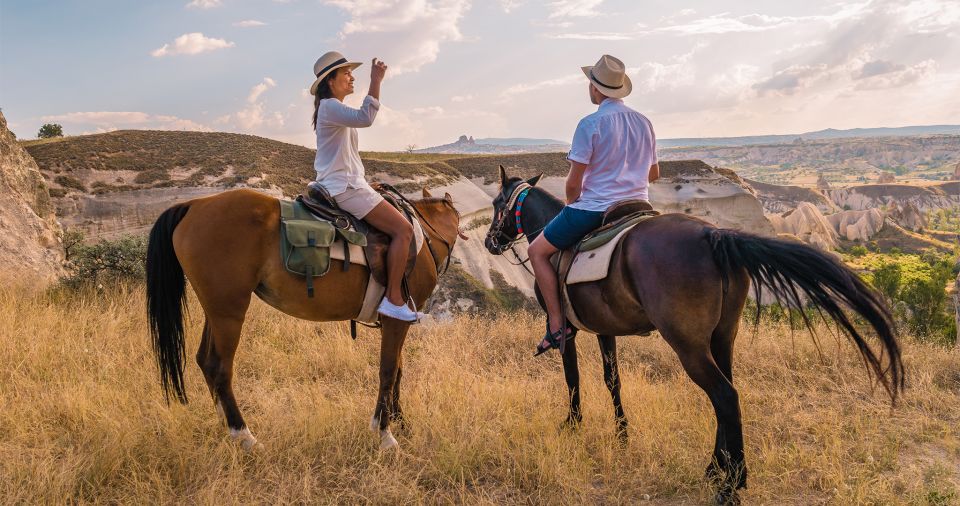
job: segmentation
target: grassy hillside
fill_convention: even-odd
[[[187,406],[164,406],[147,337],[142,290],[132,287],[60,298],[25,294],[6,285],[0,289],[0,391],[0,489],[7,503],[192,503],[309,503],[634,504],[649,498],[652,504],[705,504],[711,496],[701,477],[716,433],[708,398],[686,377],[669,347],[657,337],[621,339],[623,399],[631,424],[629,444],[619,447],[614,436],[612,406],[603,382],[597,346],[588,334],[580,338],[585,423],[579,433],[557,431],[568,404],[557,354],[535,360],[530,356],[543,322],[522,313],[415,327],[404,350],[403,403],[411,427],[397,434],[402,450],[398,455],[378,453],[376,438],[366,430],[375,399],[379,343],[375,332],[365,329],[354,343],[345,324],[314,324],[284,316],[257,301],[252,304],[237,358],[236,392],[251,428],[266,448],[249,456],[229,442],[210,401],[200,372],[192,360],[202,327],[201,311],[192,295],[187,330]],[[737,345],[734,370],[742,404],[750,487],[744,493],[745,504],[956,504],[960,489],[960,351],[905,341],[908,387],[900,403],[892,409],[882,390],[872,388],[851,345],[824,337],[819,352],[805,334],[763,324],[755,337],[746,326]]]

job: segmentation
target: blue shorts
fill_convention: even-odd
[[[600,211],[589,211],[565,206],[558,215],[549,222],[542,233],[551,245],[561,250],[569,249],[575,245],[590,232],[601,226],[604,212]]]

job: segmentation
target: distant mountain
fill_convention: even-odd
[[[569,145],[569,143],[553,139],[518,138],[479,138],[474,140],[476,144],[495,145],[527,146],[532,145]]]
[[[800,134],[702,138],[684,138],[662,139],[657,140],[658,147],[691,147],[714,146],[738,146],[780,144],[791,143],[798,139],[807,140],[816,140],[846,138],[888,137],[916,136],[921,135],[960,135],[960,125],[931,125],[929,126],[913,126],[886,128],[859,128],[842,130],[834,129],[828,129]]]
[[[416,150],[415,153],[475,154],[509,154],[555,152],[563,152],[568,150],[570,145],[564,142],[550,139],[512,138],[497,138],[475,139],[471,136],[461,135],[457,141],[449,144]]]

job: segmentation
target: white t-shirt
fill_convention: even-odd
[[[370,187],[365,178],[365,171],[359,155],[357,128],[368,127],[372,125],[380,106],[378,99],[367,95],[359,109],[352,108],[333,98],[321,100],[318,108],[316,133],[317,137],[317,149],[314,166],[317,173],[316,181],[323,185],[331,195],[335,196],[350,188]]]
[[[616,202],[628,199],[639,199],[648,200],[648,178],[651,165],[658,163],[655,134],[651,122],[642,114],[626,106],[621,99],[606,98],[600,105],[597,111],[579,121],[567,159],[587,165],[583,176],[581,196],[570,207],[591,211],[603,211]]]

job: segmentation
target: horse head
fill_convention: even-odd
[[[509,248],[522,237],[520,225],[518,227],[516,212],[518,198],[523,189],[535,186],[543,176],[543,172],[527,180],[515,176],[509,178],[504,167],[499,165],[500,185],[497,196],[493,199],[493,215],[491,219],[491,223],[485,238],[485,246],[489,252],[495,255],[500,255]]]
[[[457,238],[468,239],[460,229],[460,223],[461,217],[459,211],[454,207],[452,195],[445,193],[443,197],[433,197],[425,187],[422,191],[423,199],[411,201],[418,214],[425,233],[431,241],[438,241],[446,246],[447,250],[444,257],[431,249],[431,253],[438,264],[438,271],[441,267],[440,262],[449,263],[449,258]]]

